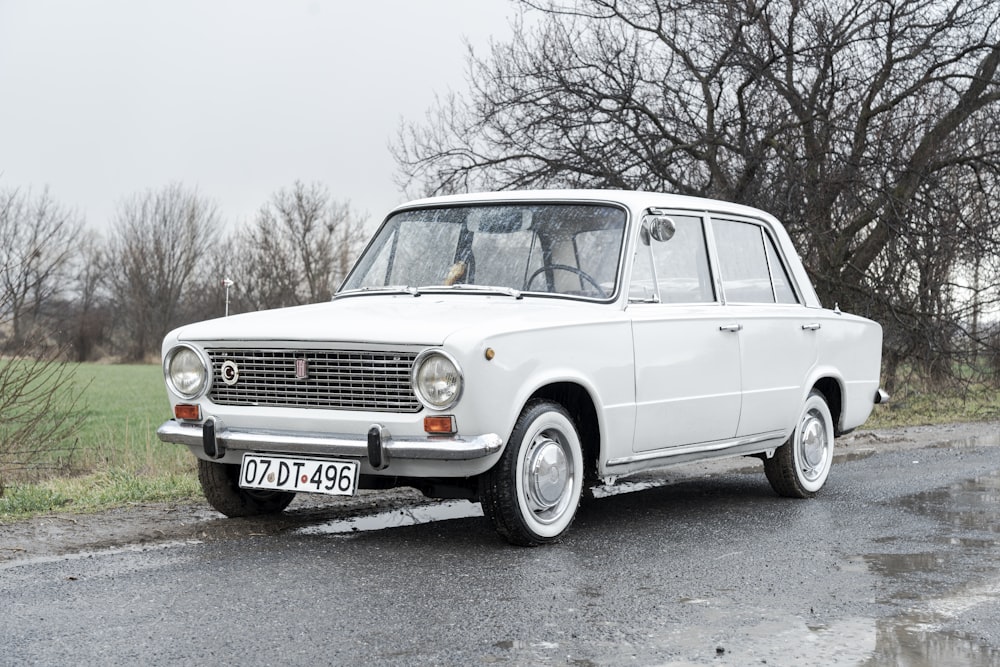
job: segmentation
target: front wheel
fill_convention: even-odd
[[[239,486],[240,465],[234,464],[226,464],[198,459],[198,477],[205,496],[214,509],[229,517],[244,517],[278,513],[284,510],[294,498],[295,494],[290,492],[244,489]]]
[[[805,498],[814,496],[824,484],[829,474],[833,458],[834,430],[832,417],[823,394],[813,390],[807,398],[795,428],[786,443],[776,449],[772,457],[764,460],[765,474],[775,492],[784,497]]]
[[[499,534],[512,544],[523,546],[534,546],[558,541],[573,522],[581,497],[584,469],[581,442],[573,421],[563,407],[553,402],[538,400],[529,403],[518,419],[503,454],[494,467],[480,477],[480,498],[484,513]]]

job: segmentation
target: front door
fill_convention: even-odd
[[[728,328],[730,321],[721,319],[719,306],[678,306],[649,304],[631,306],[636,372],[636,427],[633,450],[639,452],[732,438],[736,433],[741,404],[741,377],[739,333]]]
[[[741,375],[739,331],[728,318],[717,296],[709,268],[703,217],[683,212],[667,213],[677,230],[669,241],[659,242],[644,235],[637,247],[633,271],[628,312],[632,318],[636,392],[636,426],[633,451],[641,452],[728,439],[736,434],[741,404]]]

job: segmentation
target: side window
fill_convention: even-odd
[[[669,215],[676,225],[675,235],[668,241],[660,242],[653,240],[647,245],[640,243],[637,248],[638,254],[635,261],[630,297],[636,300],[652,300],[654,293],[654,279],[660,303],[709,303],[715,300],[707,254],[704,229],[700,216]]]
[[[776,303],[770,277],[767,254],[764,241],[766,236],[762,228],[756,224],[727,220],[713,220],[724,295],[728,303]]]
[[[794,304],[799,303],[797,299],[786,269],[781,261],[773,240],[769,235],[764,234],[768,262],[770,269],[774,291],[777,303],[786,304]]]

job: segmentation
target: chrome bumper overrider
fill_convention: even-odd
[[[373,425],[368,434],[356,436],[261,430],[247,431],[226,427],[220,422],[210,422],[215,443],[206,443],[206,427],[201,424],[186,423],[169,420],[159,427],[156,433],[161,441],[196,447],[217,446],[220,454],[212,453],[213,458],[228,450],[236,450],[338,456],[368,459],[372,445],[373,431],[377,430],[377,447],[384,457],[375,467],[383,468],[393,459],[450,460],[455,461],[477,459],[499,452],[504,442],[497,434],[483,434],[468,439],[450,436],[403,439],[395,439],[379,425]]]

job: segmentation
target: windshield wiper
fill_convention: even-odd
[[[511,288],[502,286],[476,285],[461,283],[450,285],[421,286],[419,289],[426,292],[442,290],[445,291],[464,291],[480,293],[501,294],[517,299],[522,299],[522,293],[518,290]]]
[[[331,301],[341,297],[356,296],[368,293],[403,294],[409,294],[415,297],[422,295],[420,291],[417,287],[398,285],[393,286],[367,286],[349,290],[342,291],[335,294],[331,297]]]

